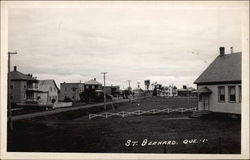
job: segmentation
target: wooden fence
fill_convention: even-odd
[[[124,117],[128,116],[135,115],[139,116],[145,114],[153,114],[164,113],[168,113],[177,112],[182,113],[186,112],[197,111],[197,110],[196,106],[195,108],[178,108],[174,109],[170,108],[162,109],[154,109],[143,111],[145,110],[137,110],[132,112],[124,111],[116,112],[118,113],[107,112],[99,114],[89,114],[89,118],[90,120],[96,117],[100,117],[107,118],[115,116],[124,118]]]

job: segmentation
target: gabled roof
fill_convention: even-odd
[[[240,82],[241,80],[241,52],[237,53],[226,54],[222,56],[218,56],[207,68],[195,81],[194,83],[197,84],[216,83],[236,82]]]
[[[10,79],[13,81],[17,80],[30,81],[38,81],[33,77],[29,76],[18,71],[11,71],[10,74]]]
[[[49,87],[54,85],[57,89],[58,91],[59,89],[57,86],[57,85],[53,79],[48,79],[50,80],[39,80],[38,87],[40,90],[46,91],[50,89],[51,88]]]
[[[84,83],[86,85],[103,85],[101,83],[93,79],[90,80]]]

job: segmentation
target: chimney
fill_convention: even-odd
[[[230,47],[231,53],[233,53],[233,47],[234,46]]]
[[[225,48],[223,47],[218,48],[220,49],[220,56],[224,56],[225,54]]]
[[[17,71],[17,66],[14,66],[14,71]]]
[[[94,78],[94,81],[96,81],[96,78]]]

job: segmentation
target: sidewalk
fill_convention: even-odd
[[[103,103],[95,103],[97,104],[92,104],[81,106],[60,108],[53,110],[38,112],[25,114],[21,115],[17,115],[12,117],[12,121],[16,121],[19,120],[32,118],[37,117],[50,115],[55,114],[62,112],[77,110],[87,108],[95,107],[99,106],[103,106],[105,104]],[[118,100],[110,102],[106,102],[106,105],[111,104],[121,103],[125,102],[129,102],[129,99],[120,99],[122,100]]]

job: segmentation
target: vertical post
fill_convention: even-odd
[[[132,80],[128,80],[129,85],[128,89],[129,95],[129,101],[131,104],[131,100],[130,87],[130,81]]]
[[[12,118],[11,109],[11,93],[10,88],[11,90],[10,85],[11,85],[10,68],[10,55],[13,54],[17,54],[17,52],[8,52],[8,83],[7,81],[8,85],[7,83],[8,87],[7,91],[8,97],[8,103],[7,101],[8,105],[7,111],[8,113],[8,118],[7,122],[8,120],[8,125],[10,130],[13,130]]]
[[[104,97],[104,109],[106,110],[107,109],[106,106],[106,92],[105,79],[105,74],[109,73],[107,72],[102,72],[100,73],[104,75],[104,87],[103,91]]]

